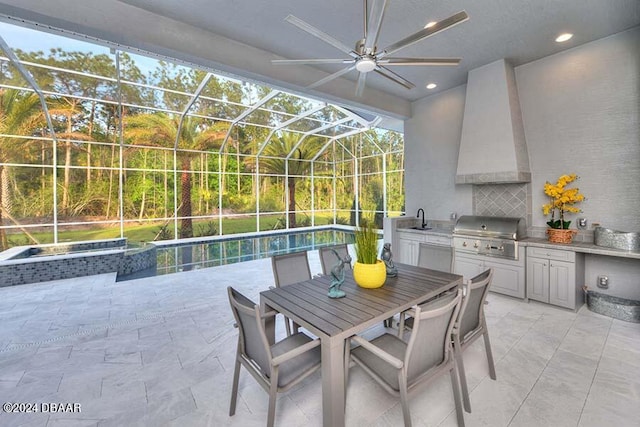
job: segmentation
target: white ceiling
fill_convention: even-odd
[[[270,58],[344,58],[340,51],[284,21],[287,14],[292,14],[351,46],[363,36],[363,0],[88,0],[81,2],[66,0],[0,0],[0,13],[84,33],[111,41],[142,48],[154,46],[153,39],[138,40],[154,32],[170,34],[167,24],[175,22],[189,26],[176,28],[173,37],[180,38],[183,28],[193,28],[217,35],[214,40],[227,40],[232,54],[206,46],[195,46],[184,57],[204,57],[212,63],[227,64],[237,73],[272,84],[304,91],[304,86],[340,69],[340,65],[312,69],[308,66],[272,66]],[[462,57],[462,62],[456,67],[394,67],[394,71],[416,84],[416,88],[408,90],[374,73],[370,74],[362,99],[355,98],[355,71],[312,92],[317,96],[326,93],[329,100],[344,99],[356,107],[373,106],[372,111],[381,111],[397,101],[406,104],[388,113],[397,117],[407,116],[409,102],[466,82],[468,71],[504,57],[516,66],[640,25],[640,0],[458,0],[436,1],[414,0],[388,0],[378,46],[385,47],[421,29],[428,21],[440,20],[462,10],[468,13],[470,20],[397,52],[394,56],[411,57]],[[571,41],[561,44],[553,41],[562,32],[575,33]],[[439,85],[431,91],[424,86],[431,81]],[[166,51],[181,49],[178,42]]]
[[[452,0],[442,1],[408,0],[388,0],[378,46],[383,47],[395,42],[423,28],[428,22],[440,20],[462,10],[469,14],[470,20],[400,51],[394,56],[413,57],[462,57],[462,63],[456,67],[393,67],[394,71],[416,84],[416,88],[408,90],[375,74],[368,76],[368,85],[412,101],[431,94],[424,86],[430,82],[436,82],[440,90],[453,87],[465,82],[469,70],[501,58],[507,58],[515,66],[630,28],[640,23],[640,0]],[[293,14],[350,46],[363,37],[363,0],[273,0],[267,1],[245,0],[119,0],[128,4],[199,27],[286,58],[339,58],[346,57],[342,52],[284,21],[287,14]],[[576,34],[573,39],[563,45],[553,41],[562,31]],[[343,67],[337,65],[324,68],[327,72],[334,72]],[[345,77],[355,82],[358,72],[353,71]]]

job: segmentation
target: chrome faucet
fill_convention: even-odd
[[[425,213],[423,209],[424,208],[419,208],[417,212],[417,218],[420,218],[420,213],[422,213],[421,221],[421,228],[425,228],[427,225],[424,218]]]

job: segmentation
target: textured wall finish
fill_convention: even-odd
[[[588,218],[590,225],[597,221],[604,227],[628,231],[640,231],[640,27],[515,68],[532,173],[533,209],[533,225],[544,226],[546,221],[540,207],[547,201],[542,189],[545,181],[554,182],[561,174],[576,173],[582,178],[576,183],[588,199],[579,205],[584,213],[570,216],[573,221],[579,216]]]
[[[407,215],[415,215],[418,208],[424,208],[428,219],[449,220],[451,212],[470,214],[472,210],[471,185],[455,185],[456,168],[458,156],[465,96],[465,86],[460,86],[413,103],[413,118],[405,121],[405,191]]]

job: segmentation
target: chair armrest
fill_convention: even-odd
[[[277,366],[284,362],[289,360],[302,354],[320,345],[320,339],[316,339],[305,344],[295,348],[285,353],[275,357],[272,360],[272,365]]]
[[[370,342],[358,336],[355,336],[350,339],[354,341],[378,357],[383,360],[397,369],[401,369],[404,365],[403,361],[400,360],[381,349]]]
[[[264,319],[276,316],[278,314],[280,314],[277,311],[273,310],[266,312],[262,314],[261,315],[261,319]]]

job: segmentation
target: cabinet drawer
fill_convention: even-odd
[[[430,235],[426,235],[426,242],[450,247],[451,245],[451,238],[444,236]]]
[[[425,241],[424,237],[426,237],[422,234],[409,232],[404,232],[398,231],[397,234],[398,238],[401,239],[418,242],[423,242]]]
[[[542,258],[546,258],[554,260],[569,262],[575,262],[575,252],[571,251],[552,249],[543,248],[535,247],[527,247],[527,256]]]

